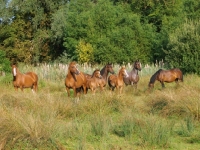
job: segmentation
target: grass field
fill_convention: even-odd
[[[156,82],[154,90],[149,92],[147,87],[150,77],[159,68],[151,67],[143,68],[141,73],[137,91],[130,86],[125,87],[122,95],[112,93],[107,89],[101,94],[98,90],[96,95],[92,95],[90,91],[87,95],[82,95],[78,103],[74,97],[68,98],[65,90],[64,81],[67,71],[67,65],[43,65],[35,67],[27,66],[19,66],[20,72],[35,71],[39,76],[39,90],[37,94],[33,94],[30,89],[26,89],[23,93],[21,91],[15,92],[12,83],[12,76],[8,75],[0,78],[0,148],[5,150],[14,149],[55,150],[53,149],[70,150],[129,150],[141,149],[144,150],[154,149],[185,150],[195,150],[200,149],[200,77],[196,75],[192,74],[184,76],[184,82],[177,85],[173,83],[166,84],[166,88],[162,89],[160,83]],[[81,70],[89,73],[97,67],[86,67],[80,66]],[[117,73],[119,66],[115,65],[114,69]],[[130,70],[130,66],[126,66]],[[100,70],[103,67],[99,66]]]

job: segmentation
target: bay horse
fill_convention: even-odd
[[[164,82],[170,83],[171,82],[175,81],[177,84],[179,80],[183,82],[183,76],[182,71],[178,68],[172,68],[174,69],[166,70],[160,69],[156,72],[152,76],[150,79],[149,85],[148,83],[149,88],[153,88],[154,86],[155,81],[158,80],[161,84],[163,89],[165,87]]]
[[[14,65],[12,65],[13,83],[14,87],[17,92],[19,87],[20,88],[22,92],[24,88],[31,88],[32,90],[32,92],[37,92],[38,88],[38,77],[36,73],[32,72],[28,72],[24,74],[20,73],[20,72],[14,63]]]
[[[122,93],[122,91],[124,84],[123,77],[128,77],[128,74],[124,66],[122,67],[121,67],[120,71],[119,69],[118,75],[113,74],[108,77],[108,84],[111,90],[114,91],[115,87],[118,91],[120,95]]]
[[[100,71],[100,73],[102,77],[99,81],[99,84],[102,91],[106,85],[108,81],[107,82],[108,78],[108,74],[110,73],[112,74],[116,73],[114,72],[112,64],[109,64],[109,63],[105,65]]]
[[[137,88],[137,84],[139,80],[139,77],[138,72],[141,71],[141,64],[139,60],[136,60],[133,64],[133,68],[129,73],[128,71],[128,75],[130,76],[126,77],[123,78],[125,85],[133,85],[131,86],[135,85],[136,90]]]
[[[103,90],[107,83],[108,75],[109,73],[114,74],[114,72],[112,64],[109,63],[105,65],[100,71],[100,73],[102,77],[99,81],[99,83],[101,90]],[[85,75],[87,79],[91,78],[92,75],[86,74]]]
[[[95,94],[97,86],[98,88],[99,86],[99,79],[103,78],[102,77],[100,73],[100,71],[101,70],[98,69],[94,70],[94,71],[91,78],[88,78],[87,80],[86,87],[87,85],[87,90],[90,89],[91,89],[92,93]]]
[[[86,80],[87,82],[85,74],[79,71],[77,67],[77,63],[73,61],[73,62],[70,63],[68,68],[68,72],[65,79],[65,85],[68,95],[69,98],[70,96],[70,89],[73,89],[74,93],[74,97],[80,97],[80,93],[83,88],[84,94],[86,94]]]

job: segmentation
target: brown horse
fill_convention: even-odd
[[[108,74],[110,74],[108,73],[114,74],[114,70],[113,69],[112,64],[108,64],[104,66],[100,71],[100,73],[102,77],[99,81],[99,83],[101,90],[103,90],[107,83]],[[92,75],[86,74],[85,75],[87,79],[88,79],[92,77]]]
[[[91,89],[92,93],[95,94],[96,88],[99,87],[99,79],[103,78],[102,77],[100,73],[100,70],[98,69],[96,69],[93,73],[91,78],[87,79],[87,82],[86,86],[87,84],[87,89]]]
[[[183,82],[183,76],[182,71],[178,68],[173,68],[175,69],[165,70],[159,69],[150,79],[149,85],[148,83],[149,88],[153,88],[154,86],[155,81],[158,80],[161,84],[163,89],[165,87],[164,82],[170,83],[171,82],[175,81],[177,84],[179,79],[181,81]]]
[[[24,74],[20,73],[17,67],[15,66],[17,65],[12,65],[13,82],[14,87],[17,92],[18,88],[22,89],[21,90],[22,92],[24,88],[31,88],[33,92],[36,92],[38,88],[38,78],[37,74],[36,74],[33,72],[28,72]]]
[[[105,85],[106,86],[108,78],[108,75],[109,73],[114,74],[114,72],[112,64],[108,64],[106,65],[101,69],[100,73],[102,77],[103,78],[99,80],[99,83],[101,90],[104,90]]]
[[[69,64],[68,71],[68,72],[65,79],[65,84],[68,95],[69,98],[70,96],[70,89],[73,89],[74,93],[74,97],[80,96],[80,93],[83,87],[84,94],[86,94],[86,75],[85,77],[84,73],[80,72],[77,67],[77,63],[76,62],[72,62]]]
[[[128,77],[127,71],[126,71],[125,67],[121,67],[121,69],[119,71],[118,75],[110,75],[108,78],[108,83],[111,90],[112,90],[113,92],[116,87],[119,92],[120,95],[122,92],[122,91],[124,84],[123,77]]]
[[[127,85],[133,85],[131,86],[135,85],[136,90],[137,88],[137,84],[139,80],[139,77],[138,72],[141,71],[141,64],[139,60],[136,60],[133,65],[133,69],[129,72],[128,73],[129,76],[127,77],[122,78],[124,79],[124,83]]]

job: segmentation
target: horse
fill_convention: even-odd
[[[118,73],[118,75],[113,74],[108,77],[108,84],[111,90],[114,91],[115,87],[119,92],[120,95],[122,92],[123,86],[124,84],[123,77],[128,77],[128,74],[124,66],[122,67],[121,68]]]
[[[65,79],[65,84],[66,90],[68,94],[68,97],[70,97],[70,89],[73,89],[74,93],[74,97],[80,97],[80,93],[83,88],[84,94],[86,94],[86,77],[83,72],[80,72],[77,67],[77,63],[73,61],[73,62],[70,63],[68,67],[68,72]]]
[[[137,84],[139,80],[139,77],[138,72],[141,71],[141,64],[139,60],[136,60],[133,64],[133,69],[129,72],[128,73],[129,76],[128,77],[124,77],[123,79],[126,86],[129,85],[133,85],[131,86],[135,85],[135,89],[137,89]]]
[[[87,90],[90,89],[91,89],[92,93],[95,94],[96,88],[99,87],[99,79],[103,78],[102,77],[100,73],[100,71],[101,70],[98,69],[94,70],[94,71],[91,78],[87,79],[87,83],[86,84]]]
[[[33,93],[36,92],[37,92],[38,88],[38,77],[36,73],[32,72],[28,72],[24,74],[20,73],[20,72],[15,64],[13,65],[12,66],[13,81],[13,85],[16,91],[18,91],[18,88],[22,89],[21,90],[22,92],[24,88],[31,88]]]
[[[154,73],[150,79],[149,85],[148,83],[149,88],[153,88],[154,86],[155,81],[158,80],[161,84],[162,88],[164,88],[165,87],[164,82],[170,83],[174,81],[175,81],[177,84],[179,80],[183,82],[183,76],[182,71],[178,68],[172,68],[174,69],[166,70],[160,69],[156,72]]]
[[[114,70],[113,69],[112,64],[109,64],[109,63],[105,65],[100,71],[100,73],[102,77],[99,81],[99,85],[101,89],[102,90],[103,90],[107,83],[108,74],[110,74],[108,73],[114,74]],[[87,79],[89,79],[93,76],[92,75],[86,74],[85,75]]]

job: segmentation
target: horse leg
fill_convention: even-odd
[[[70,90],[67,86],[66,89],[66,90],[68,94],[68,97],[70,97]]]
[[[37,92],[38,88],[37,82],[35,82],[33,86],[34,91]]]
[[[73,87],[74,95],[75,98],[77,95],[77,91],[75,87]]]
[[[92,94],[95,95],[95,88],[91,88]]]
[[[160,82],[162,86],[162,88],[165,88],[164,82],[160,81]]]
[[[33,94],[34,92],[35,94],[34,84],[31,88]]]
[[[23,85],[19,86],[19,87],[23,93]]]
[[[119,89],[119,94],[123,93],[122,92],[122,89],[124,88],[121,87],[117,88]]]
[[[111,90],[114,91],[115,87],[111,87]]]
[[[16,92],[17,90],[18,92],[18,87],[17,86],[14,87]]]
[[[83,87],[84,94],[87,94],[87,88],[84,84]]]

